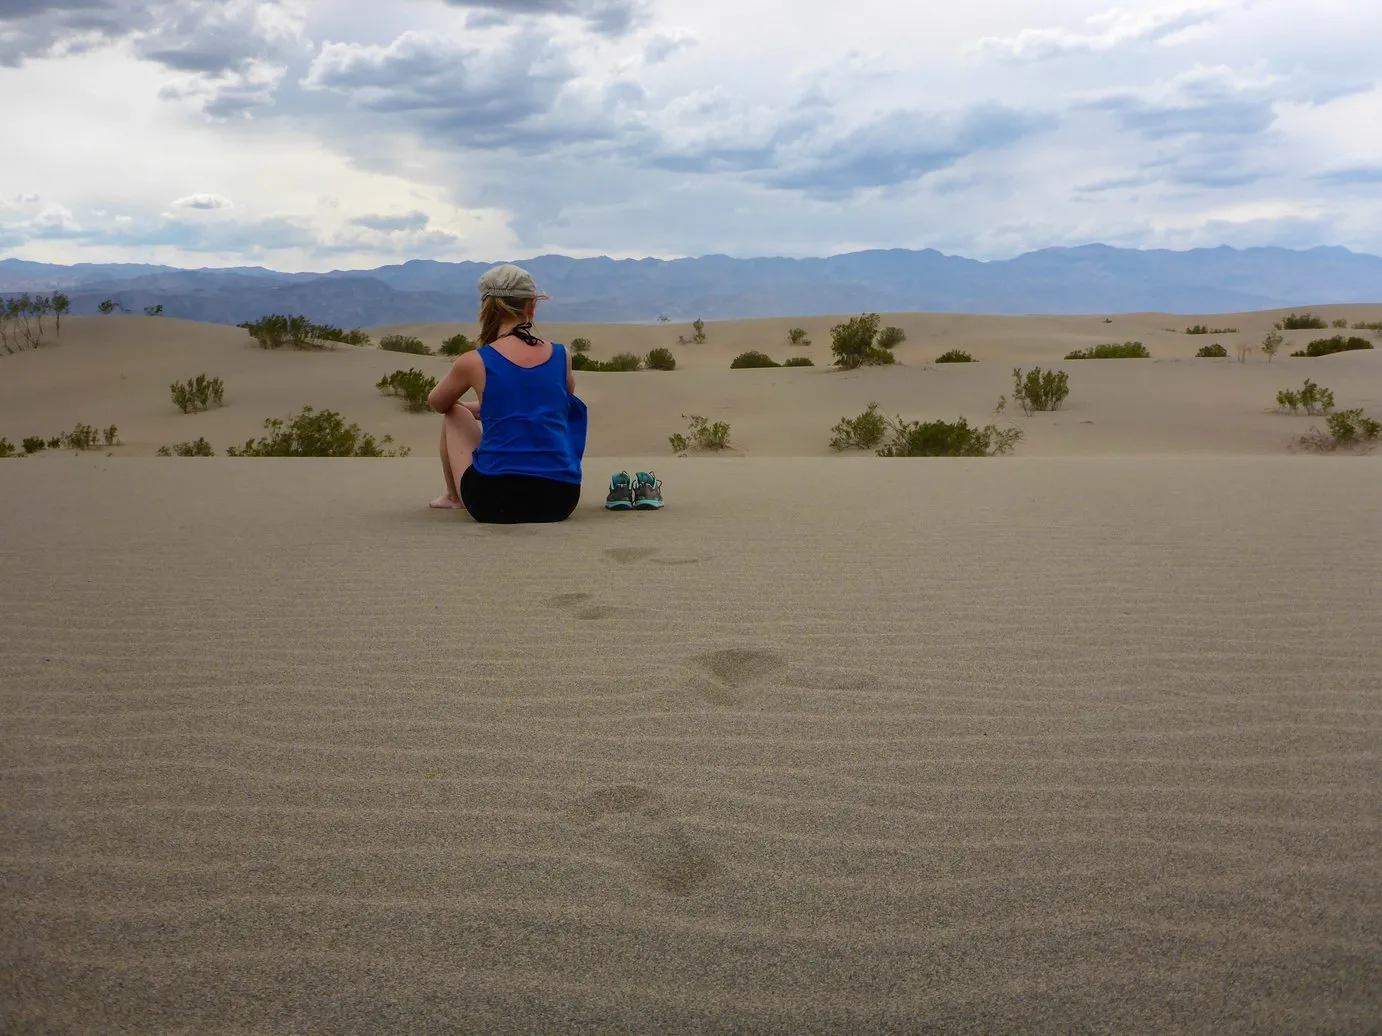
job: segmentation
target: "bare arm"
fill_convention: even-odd
[[[461,397],[476,384],[477,366],[482,362],[474,351],[458,357],[451,368],[429,395],[428,404],[434,411],[445,414],[460,401]],[[467,407],[475,412],[479,404]]]
[[[575,381],[572,366],[572,361],[570,349],[565,350],[566,355],[567,377],[567,387],[569,392],[574,394],[575,390]]]

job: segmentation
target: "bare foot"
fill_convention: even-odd
[[[442,509],[465,510],[464,504],[460,500],[448,495],[443,495],[430,502],[429,507],[437,509]]]

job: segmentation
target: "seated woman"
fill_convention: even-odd
[[[429,395],[429,406],[444,416],[440,450],[447,493],[430,503],[433,508],[466,509],[477,522],[509,524],[563,521],[571,515],[579,502],[587,422],[586,406],[574,394],[574,378],[566,348],[534,336],[532,327],[537,301],[549,297],[539,293],[531,275],[517,266],[501,264],[480,277],[480,347],[457,358],[450,371]],[[479,402],[461,402],[461,397],[473,387]]]

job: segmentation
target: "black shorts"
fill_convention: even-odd
[[[520,475],[485,475],[469,466],[458,483],[462,502],[473,519],[483,523],[507,524],[560,522],[571,516],[579,502],[581,485],[544,478]]]

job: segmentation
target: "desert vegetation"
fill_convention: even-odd
[[[164,304],[155,304],[143,307],[145,316],[155,317],[164,315]]]
[[[588,338],[582,337],[577,337],[572,339],[568,350],[574,355],[587,355],[590,351],[592,347],[592,343]]]
[[[572,369],[591,372],[635,372],[641,370],[643,366],[643,358],[631,352],[622,352],[615,355],[606,361],[593,360],[583,353],[573,354],[571,358]]]
[[[16,457],[17,453],[16,447],[8,438],[0,437],[0,459]]]
[[[796,327],[789,330],[788,335],[789,344],[793,346],[806,347],[811,346],[811,341],[807,336],[807,332],[802,328]]]
[[[1360,407],[1328,415],[1326,430],[1314,428],[1300,438],[1299,445],[1314,452],[1333,452],[1343,450],[1357,451],[1371,449],[1382,437],[1382,422],[1367,416]]]
[[[1307,415],[1318,416],[1326,414],[1334,409],[1335,401],[1332,391],[1321,387],[1307,377],[1301,390],[1283,390],[1278,392],[1276,397],[1278,409],[1287,410],[1293,414],[1298,413],[1303,409]]]
[[[644,360],[644,364],[648,370],[670,371],[675,370],[676,364],[675,356],[670,349],[663,347],[658,347],[649,351]]]
[[[731,429],[727,422],[711,422],[703,416],[682,414],[689,422],[687,434],[675,433],[668,438],[673,453],[685,454],[693,450],[711,452],[733,448],[730,441]]]
[[[1025,372],[1019,367],[1013,369],[1014,388],[1013,396],[1028,414],[1037,411],[1055,411],[1060,409],[1069,392],[1068,375],[1063,371],[1043,371],[1039,366]]]
[[[315,323],[303,315],[270,314],[253,321],[239,324],[262,348],[271,349],[290,347],[301,350],[323,349],[334,343],[361,346],[370,344],[370,337],[358,328],[347,331],[333,325]]]
[[[1303,330],[1324,329],[1328,326],[1324,319],[1308,312],[1300,314],[1292,312],[1281,320],[1274,323],[1274,328],[1279,331],[1288,330]]]
[[[799,356],[787,358],[780,366],[787,367],[811,367],[815,366],[813,361],[809,357]]]
[[[1266,333],[1259,346],[1263,354],[1267,356],[1269,364],[1272,361],[1284,342],[1284,338],[1280,332],[1274,331]]]
[[[159,456],[169,457],[173,456],[186,457],[210,457],[215,456],[215,450],[204,437],[200,437],[196,440],[183,442],[161,447],[156,451]]]
[[[1206,325],[1202,324],[1196,324],[1186,328],[1184,333],[1188,335],[1209,335],[1232,334],[1237,333],[1237,328],[1226,327],[1224,328],[1210,328]]]
[[[1304,350],[1298,350],[1291,353],[1291,357],[1319,357],[1349,351],[1369,350],[1373,349],[1372,343],[1360,336],[1350,336],[1336,335],[1329,338],[1316,339],[1309,342]]]
[[[843,417],[831,430],[829,445],[832,450],[841,451],[848,449],[868,450],[877,448],[882,442],[888,430],[888,421],[879,411],[879,403],[871,402],[865,411],[853,418]]]
[[[970,353],[966,351],[958,349],[951,349],[938,356],[935,361],[937,363],[963,363],[976,362]]]
[[[1141,342],[1132,341],[1121,343],[1108,343],[1096,345],[1083,350],[1073,350],[1065,356],[1065,360],[1105,359],[1112,358],[1150,358],[1150,354]]]
[[[122,445],[117,427],[113,425],[100,429],[84,423],[78,423],[71,431],[47,438],[38,436],[26,437],[21,441],[26,455],[33,455],[46,449],[51,450],[67,449],[77,451],[87,451]]]
[[[832,328],[832,352],[839,367],[843,369],[856,369],[863,366],[892,364],[896,362],[891,350],[892,345],[885,345],[879,331],[880,318],[878,314],[862,314]]]
[[[70,299],[61,292],[46,296],[36,296],[26,293],[0,300],[0,349],[7,353],[39,348],[45,341],[46,330],[45,323],[51,316],[55,338],[61,335],[61,319],[70,309]]]
[[[264,421],[267,436],[248,440],[240,447],[229,447],[225,452],[232,457],[386,457],[407,456],[408,448],[386,449],[393,440],[388,434],[381,439],[362,432],[358,423],[347,424],[339,413],[329,410],[316,411],[309,405],[288,419],[270,418]]]
[[[703,344],[708,340],[704,330],[705,326],[703,319],[697,318],[692,324],[692,335],[689,340],[684,336],[678,336],[677,344],[681,345],[694,344]]]
[[[882,417],[877,403],[870,403],[865,411],[853,418],[844,418],[832,428],[831,448],[838,451],[849,449],[875,449],[879,457],[970,457],[993,456],[1010,453],[1024,436],[1023,430],[1014,427],[1000,428],[994,421],[982,427],[971,426],[964,417],[954,421],[908,421],[898,417],[890,419]],[[995,416],[1005,412],[1007,400],[1003,397],[995,409]]]
[[[206,410],[223,405],[224,385],[219,377],[208,378],[205,374],[200,374],[184,383],[175,382],[170,385],[170,393],[173,403],[185,414]]]
[[[1370,330],[1378,333],[1382,333],[1382,321],[1364,322],[1366,321],[1357,321],[1350,325],[1353,330]]]
[[[1228,358],[1228,350],[1221,344],[1217,343],[1213,343],[1200,347],[1194,355],[1198,358]]]
[[[427,375],[418,369],[411,368],[406,370],[397,370],[386,376],[376,383],[376,387],[381,393],[398,397],[402,400],[406,409],[411,412],[422,412],[430,410],[427,398],[438,383],[438,379]]]
[[[906,341],[906,334],[901,328],[894,326],[886,326],[879,332],[876,344],[878,348],[890,351],[899,345]]]
[[[398,334],[381,336],[379,344],[380,350],[418,355],[433,355],[433,351],[420,338]]]
[[[451,357],[456,357],[477,348],[463,332],[444,339],[437,350],[440,355]]]
[[[763,352],[755,350],[749,350],[736,356],[730,363],[730,369],[773,368],[781,366],[777,362]]]

